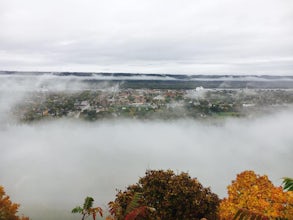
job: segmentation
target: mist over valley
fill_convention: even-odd
[[[128,116],[121,117],[114,116],[92,120],[67,116],[44,116],[40,119],[27,121],[21,120],[13,113],[16,106],[21,106],[25,100],[32,104],[35,96],[42,94],[45,99],[51,93],[62,97],[71,97],[89,90],[88,84],[83,81],[81,76],[73,81],[63,78],[39,75],[18,77],[2,74],[0,85],[0,144],[1,148],[0,161],[0,175],[1,183],[13,200],[21,204],[21,212],[33,219],[75,219],[69,211],[89,195],[95,198],[95,204],[103,207],[114,198],[117,189],[122,189],[131,184],[136,183],[139,177],[143,176],[147,169],[171,169],[177,172],[183,171],[198,179],[204,186],[209,187],[222,198],[227,195],[226,186],[234,179],[236,174],[244,170],[253,170],[260,174],[267,174],[276,185],[280,185],[282,176],[292,176],[293,145],[293,117],[291,89],[258,89],[241,88],[232,90],[199,87],[188,90],[183,89],[184,93],[177,102],[166,103],[161,100],[162,107],[175,105],[173,110],[179,113],[164,119],[165,112],[149,118]],[[186,115],[186,109],[179,105],[185,99],[191,99],[195,104],[197,100],[219,101],[228,100],[223,91],[241,98],[253,97],[260,107],[260,100],[266,100],[265,108],[253,106],[242,106],[247,112],[240,115],[226,114],[211,112],[211,115],[192,117]],[[119,83],[114,85],[110,84],[96,84],[90,91],[101,91],[96,96],[101,97],[104,93],[111,94],[127,91],[134,93],[141,90],[129,88],[121,88]],[[156,88],[164,98],[166,89]],[[153,91],[149,88],[140,88],[145,91]],[[170,94],[174,93],[178,90],[171,89]],[[47,103],[44,98],[42,104]],[[196,111],[195,107],[189,111]],[[252,104],[247,101],[243,104]],[[209,99],[205,94],[210,94]],[[115,101],[114,106],[119,105]]]
[[[293,178],[293,46],[293,0],[227,0],[215,1],[193,0],[171,0],[167,1],[149,0],[89,0],[85,1],[57,0],[44,1],[34,0],[0,0],[0,219],[35,220],[70,220],[91,219],[117,220],[133,218],[171,220],[175,219],[200,220],[248,218],[267,219],[291,219],[293,215]]]

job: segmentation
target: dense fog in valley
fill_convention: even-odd
[[[167,121],[157,120],[144,121],[136,120],[106,120],[91,122],[63,119],[30,123],[20,123],[13,119],[10,113],[10,108],[17,103],[30,92],[44,89],[44,81],[35,80],[19,81],[3,77],[0,86],[0,144],[1,148],[0,161],[0,180],[6,191],[13,201],[21,204],[21,212],[33,219],[74,219],[74,215],[70,213],[72,208],[81,204],[86,196],[91,196],[95,199],[95,203],[105,209],[107,203],[114,198],[117,189],[124,189],[130,184],[136,183],[147,169],[171,169],[178,173],[184,171],[197,178],[205,187],[210,186],[212,190],[222,198],[226,195],[226,188],[239,172],[250,169],[261,175],[266,174],[277,185],[281,185],[281,178],[285,176],[292,176],[293,154],[293,110],[289,108],[275,113],[254,118],[230,118],[217,122],[210,121],[202,122],[193,119],[171,120]],[[65,91],[75,89],[82,89],[84,85],[77,81],[73,84],[63,81],[55,81],[45,88],[54,91]]]

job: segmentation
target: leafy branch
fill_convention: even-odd
[[[102,218],[103,216],[103,210],[99,207],[92,208],[93,206],[94,199],[91,197],[87,197],[86,196],[85,201],[83,205],[83,208],[80,206],[75,207],[72,211],[72,213],[80,213],[82,216],[82,220],[86,220],[84,219],[92,215],[93,219],[93,220],[97,220],[96,219],[97,212]]]
[[[110,213],[115,216],[119,218],[117,219],[130,220],[134,220],[138,217],[146,217],[148,211],[153,212],[155,211],[155,209],[151,207],[143,205],[143,207],[140,203],[140,201],[142,197],[142,193],[136,192],[135,192],[131,199],[130,203],[127,206],[124,214],[122,214],[122,209],[120,205],[114,202],[111,202],[108,204],[110,208]],[[115,219],[117,218],[107,218],[111,220]]]
[[[283,180],[282,184],[284,189],[285,190],[289,191],[293,191],[293,179],[288,177],[284,177]]]

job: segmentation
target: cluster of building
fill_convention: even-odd
[[[148,119],[149,118],[162,118],[199,117],[204,118],[210,116],[240,116],[244,114],[248,114],[253,111],[259,111],[265,107],[270,106],[281,106],[293,103],[293,94],[291,90],[215,90],[206,90],[201,87],[194,90],[176,90],[154,89],[122,89],[114,88],[94,91],[88,90],[72,93],[41,92],[32,94],[25,99],[22,103],[15,107],[14,112],[21,120],[28,121],[47,118],[64,117],[81,118],[89,120],[95,120],[105,118],[120,117]]]

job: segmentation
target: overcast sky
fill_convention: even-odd
[[[219,74],[264,74],[293,75],[293,0],[122,0],[4,0],[0,0],[0,70],[67,71],[114,72],[165,73],[179,73],[198,74],[202,73]]]

